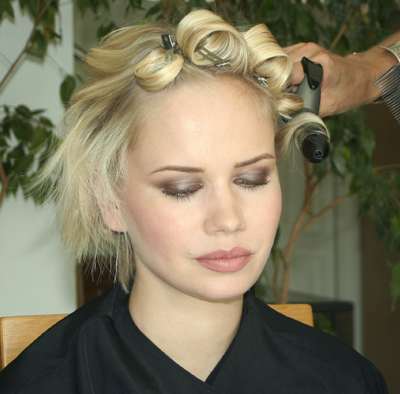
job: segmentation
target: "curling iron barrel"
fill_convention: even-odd
[[[323,69],[321,65],[313,62],[304,56],[301,61],[305,76],[296,93],[303,99],[304,104],[304,108],[293,116],[294,118],[308,112],[318,115],[319,111],[321,94],[321,85],[323,74]],[[303,154],[311,163],[319,163],[328,156],[330,147],[329,143],[328,132],[324,125],[316,122],[311,122],[304,125],[300,129],[296,131],[296,137]]]

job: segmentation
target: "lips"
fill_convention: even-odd
[[[221,250],[214,251],[208,254],[197,257],[197,259],[203,260],[204,259],[210,260],[211,259],[221,260],[222,259],[230,259],[238,257],[250,255],[251,253],[250,251],[244,248],[240,247],[235,247],[229,251]]]

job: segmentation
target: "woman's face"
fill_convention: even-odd
[[[141,129],[138,143],[128,155],[128,175],[123,194],[122,216],[124,224],[120,229],[129,231],[134,246],[136,263],[136,280],[151,292],[155,284],[160,288],[177,291],[206,300],[230,299],[240,296],[254,284],[262,272],[271,249],[281,213],[281,192],[275,157],[273,124],[269,114],[262,113],[254,95],[245,89],[242,82],[224,77],[217,80],[211,84],[198,82],[182,85],[167,93],[155,95]],[[220,249],[228,251],[237,246],[250,250],[253,254],[246,266],[235,272],[216,272],[201,265],[195,258]],[[258,158],[252,164],[241,166],[234,165]],[[172,166],[185,168],[172,170],[164,168]]]

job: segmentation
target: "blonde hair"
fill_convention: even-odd
[[[59,126],[63,136],[63,140],[37,177],[35,186],[52,187],[52,196],[56,202],[62,237],[67,247],[72,250],[78,261],[89,257],[102,270],[110,268],[126,292],[134,275],[134,256],[132,244],[127,233],[115,233],[107,227],[102,216],[102,206],[113,207],[120,204],[118,191],[126,175],[126,152],[134,146],[140,131],[140,125],[146,104],[154,92],[167,91],[178,84],[191,80],[212,78],[219,74],[227,74],[244,81],[261,100],[276,121],[280,113],[289,116],[304,106],[298,96],[285,92],[292,68],[290,60],[264,24],[258,24],[243,32],[234,27],[213,12],[206,10],[197,10],[189,13],[174,27],[160,23],[145,24],[123,27],[115,30],[102,39],[99,46],[90,50],[86,58],[88,80],[72,97],[62,122]],[[276,127],[276,144],[278,156],[287,150],[298,126],[294,127],[289,123],[284,127]],[[166,50],[161,44],[161,36],[164,32],[174,34],[180,51]],[[203,56],[205,50],[230,63],[227,67],[219,67],[212,58]],[[310,114],[301,120],[323,124],[319,117]],[[268,86],[261,85],[255,76],[264,77]]]

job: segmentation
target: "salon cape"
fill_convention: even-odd
[[[76,310],[43,334],[0,373],[0,394],[25,394],[29,393],[46,394],[188,394],[337,394],[382,394],[388,392],[382,375],[372,363],[336,337],[281,315],[255,296],[251,290],[245,292],[241,321],[237,332],[226,352],[205,381],[198,378],[182,367],[164,353],[140,331],[131,318],[128,307],[128,296],[118,284],[100,297]]]

